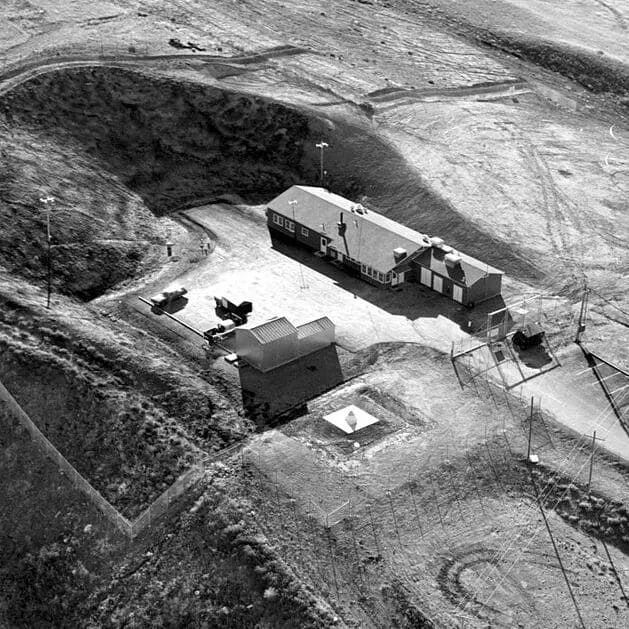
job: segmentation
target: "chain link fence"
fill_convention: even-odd
[[[82,476],[76,470],[43,434],[30,418],[23,410],[1,382],[0,384],[0,400],[5,403],[9,412],[18,419],[20,423],[28,432],[32,440],[46,456],[50,458],[68,478],[75,488],[82,492],[121,532],[130,537],[132,533],[132,524],[123,516]]]
[[[185,493],[203,477],[207,465],[230,456],[240,448],[240,444],[225,449],[214,455],[207,455],[182,475],[165,491],[133,522],[129,521],[112,505],[79,473],[44,435],[25,412],[1,382],[0,384],[0,403],[5,404],[8,415],[15,418],[28,432],[32,440],[48,458],[50,458],[67,477],[75,488],[82,492],[101,512],[111,522],[125,535],[130,538],[135,538],[145,529],[149,527],[160,517],[167,513],[174,502]]]

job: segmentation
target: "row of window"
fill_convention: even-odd
[[[377,271],[370,266],[361,264],[361,269],[362,273],[381,283],[389,283],[391,280],[391,273],[384,274],[384,273]],[[273,216],[273,222],[278,225],[285,228],[288,232],[295,233],[295,223],[287,218],[274,213]],[[308,228],[301,226],[301,235],[305,237],[309,237],[309,232]],[[356,264],[359,262],[351,258],[348,259]]]
[[[391,280],[391,273],[384,273],[377,271],[370,266],[361,263],[361,272],[366,275],[382,283],[389,283]]]
[[[273,214],[273,222],[278,225],[284,227],[288,232],[295,233],[295,224],[292,220],[286,219],[280,215],[276,214]],[[309,230],[305,227],[301,226],[301,235],[305,237],[309,237]]]

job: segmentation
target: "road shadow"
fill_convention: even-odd
[[[274,425],[286,417],[292,418],[307,411],[307,402],[342,383],[344,379],[335,344],[297,359],[268,372],[262,372],[247,364],[240,365],[239,372],[243,406],[246,415],[255,422],[260,429]]]
[[[284,238],[269,230],[271,245],[277,252],[290,258],[310,269],[333,280],[337,286],[370,303],[392,315],[402,316],[412,321],[422,318],[436,318],[440,316],[446,317],[458,325],[465,332],[474,333],[485,328],[488,314],[505,307],[505,302],[501,296],[494,297],[470,308],[464,306],[418,283],[412,282],[399,287],[387,289],[372,285],[339,264],[317,255],[313,251]]]

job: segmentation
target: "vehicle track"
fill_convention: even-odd
[[[228,57],[201,52],[197,53],[145,54],[147,55],[119,54],[109,57],[98,54],[88,55],[58,55],[51,52],[47,55],[18,65],[0,73],[0,95],[8,93],[23,83],[39,75],[67,68],[96,66],[103,67],[127,67],[137,65],[149,65],[157,61],[202,60],[210,64],[241,69],[247,66],[263,62],[274,58],[307,53],[317,54],[310,50],[289,45],[268,49],[262,52]]]
[[[538,186],[542,196],[542,208],[550,243],[556,256],[560,260],[563,267],[570,275],[575,275],[575,267],[578,271],[578,277],[585,276],[584,259],[583,226],[575,208],[558,190],[552,177],[548,163],[528,137],[522,135],[519,147],[526,162],[530,165],[533,172],[537,177]],[[578,235],[577,241],[573,241],[566,228],[571,225]]]
[[[461,97],[481,95],[511,95],[516,89],[519,93],[523,91],[531,91],[527,82],[519,79],[500,81],[493,83],[459,87],[445,88],[415,89],[393,88],[386,88],[369,93],[365,96],[375,102],[388,102],[403,98],[413,97],[420,100],[441,97]]]
[[[594,3],[604,8],[611,13],[614,17],[619,27],[623,30],[628,30],[627,21],[624,17],[622,13],[607,3],[600,0],[593,0]]]

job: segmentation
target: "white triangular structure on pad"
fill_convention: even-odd
[[[324,419],[346,433],[349,434],[356,432],[370,425],[378,422],[380,420],[354,405],[349,406],[324,416]]]

